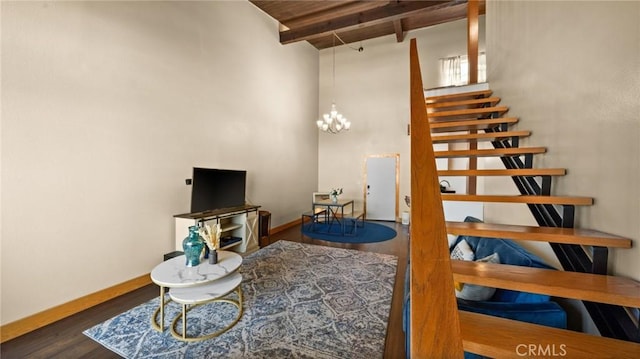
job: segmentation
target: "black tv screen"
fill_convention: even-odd
[[[211,210],[241,206],[245,205],[246,171],[238,170],[212,169],[194,167],[192,181],[191,212],[202,212]]]

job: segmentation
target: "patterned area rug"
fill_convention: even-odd
[[[289,242],[281,240],[246,257],[241,267],[244,313],[241,319],[233,328],[216,338],[199,342],[187,343],[174,339],[166,328],[163,334],[151,328],[149,319],[160,301],[156,298],[87,330],[83,333],[124,358],[382,358],[397,265],[397,256]],[[235,318],[236,308],[227,303],[208,303],[188,312],[188,335],[209,334]],[[166,306],[165,329],[180,310],[179,305],[172,302]]]

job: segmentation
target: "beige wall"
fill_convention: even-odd
[[[536,158],[534,166],[567,168],[567,176],[553,181],[552,194],[594,197],[595,206],[576,209],[577,226],[599,230],[631,238],[634,244],[632,249],[611,249],[609,256],[611,273],[640,280],[640,176],[640,36],[640,2],[604,2],[488,1],[486,14],[488,79],[492,89],[510,108],[510,115],[520,117],[519,129],[530,129],[533,135],[521,145],[546,146],[549,152]],[[505,223],[536,224],[525,207],[518,209],[505,205],[485,206],[485,219],[492,222]],[[485,180],[485,194],[504,187],[498,179]],[[580,323],[569,323],[588,332],[597,332],[590,320],[584,320]],[[584,310],[574,303],[574,310]]]
[[[357,199],[363,209],[365,160],[370,155],[400,154],[400,214],[407,209],[403,197],[410,194],[410,139],[407,133],[407,126],[410,121],[409,96],[409,38],[417,39],[425,88],[438,87],[439,58],[466,54],[466,19],[410,32],[403,43],[398,43],[393,35],[362,42],[365,51],[359,52],[345,46],[336,47],[336,72],[335,95],[332,91],[332,49],[320,50],[320,94],[318,118],[330,109],[332,98],[335,98],[338,111],[352,121],[351,131],[335,135],[319,133],[319,190],[337,187],[344,187],[344,196]],[[480,20],[481,39],[484,39],[484,15]],[[484,50],[484,41],[480,41],[480,48]],[[351,47],[359,47],[357,43]]]
[[[308,196],[317,186],[317,130],[310,125],[318,110],[318,51],[305,42],[281,47],[278,41],[277,23],[247,2],[33,2],[11,3],[2,1],[2,218],[2,325],[12,321],[149,272],[173,246],[173,215],[189,210],[190,190],[184,183],[194,166],[248,170],[248,199],[272,212],[272,226],[291,221],[308,205]]]

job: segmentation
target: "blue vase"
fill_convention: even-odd
[[[198,226],[190,226],[189,229],[189,236],[184,239],[182,244],[186,259],[186,266],[191,267],[196,266],[200,264],[200,256],[205,245],[204,241],[199,234],[199,230]]]

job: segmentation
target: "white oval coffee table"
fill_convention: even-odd
[[[172,258],[157,265],[151,272],[151,280],[156,284],[160,286],[160,304],[153,314],[151,320],[152,327],[159,331],[164,331],[164,307],[169,302],[165,300],[166,288],[195,288],[221,279],[235,272],[240,266],[242,262],[242,258],[239,254],[229,251],[218,251],[218,264],[210,264],[205,260],[197,266],[191,267],[186,267],[186,259],[184,255]],[[161,320],[156,320],[159,312]],[[240,292],[240,285],[236,287]]]

